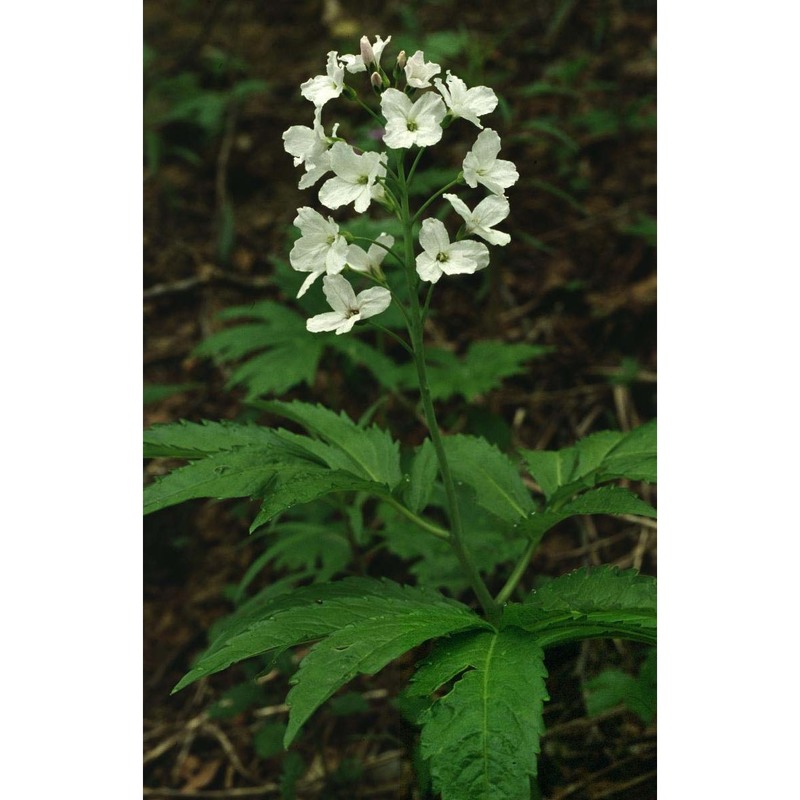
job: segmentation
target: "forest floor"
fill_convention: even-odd
[[[241,0],[145,2],[145,180],[144,237],[146,426],[181,419],[236,419],[242,412],[242,391],[225,389],[229,370],[192,352],[220,324],[218,311],[268,298],[292,304],[273,279],[274,263],[287,258],[295,209],[316,201],[296,188],[299,175],[280,138],[290,125],[310,125],[309,104],[299,96],[299,83],[323,71],[327,51],[357,52],[361,34],[394,35],[390,51],[422,49],[471,85],[490,85],[503,100],[491,121],[522,178],[508,192],[512,213],[503,225],[513,241],[491,265],[481,314],[462,283],[442,284],[426,334],[434,344],[462,354],[470,342],[487,338],[552,346],[552,352],[471,404],[448,401],[441,410],[446,430],[487,434],[513,447],[561,448],[598,429],[630,429],[656,416],[656,252],[655,3],[618,0],[512,0],[501,2],[360,3],[358,17],[337,0],[258,3]],[[221,712],[220,697],[241,683],[244,673],[231,668],[174,696],[169,693],[204,647],[209,626],[233,608],[227,597],[264,546],[249,538],[241,504],[193,502],[148,517],[144,529],[144,597],[145,797],[424,798],[414,786],[414,732],[391,703],[415,662],[411,654],[372,678],[359,678],[346,689],[364,698],[350,708],[324,706],[289,759],[255,736],[271,722],[285,721],[286,677],[277,671],[260,680],[259,701]],[[620,704],[590,719],[585,708],[584,681],[611,666],[635,674],[644,657],[643,647],[602,639],[548,653],[550,697],[539,769],[542,796],[551,800],[647,800],[655,797],[656,729]],[[635,521],[596,516],[562,524],[547,535],[531,568],[538,575],[558,575],[585,564],[611,563],[656,575],[656,530]],[[353,411],[356,418],[375,398],[375,388],[346,384],[335,362],[323,363],[313,384],[293,391],[291,396]],[[164,467],[155,461],[145,467],[147,481]],[[422,438],[421,422],[408,441]]]

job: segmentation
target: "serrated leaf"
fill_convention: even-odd
[[[377,495],[386,494],[386,488],[383,484],[365,480],[347,472],[309,466],[292,466],[286,465],[276,472],[268,491],[265,495],[260,509],[250,528],[251,533],[278,514],[297,505],[307,503],[334,492],[343,491],[362,491]]]
[[[565,519],[576,515],[599,514],[611,515],[632,514],[653,518],[657,516],[656,510],[629,490],[619,487],[601,487],[579,495],[555,511],[550,509],[545,509],[540,512],[535,512],[517,526],[519,531],[528,535],[534,543],[538,543],[546,532]]]
[[[463,435],[457,435],[444,438],[444,446],[454,479],[471,487],[474,491],[476,503],[501,519],[514,522],[529,515],[536,507],[513,462],[484,439]]]
[[[416,513],[423,509],[428,503],[438,471],[438,464],[435,449],[430,439],[426,438],[421,446],[417,448],[412,463],[410,473],[410,481],[405,489],[404,498],[409,509]]]
[[[315,582],[320,583],[330,581],[334,574],[345,569],[352,556],[350,544],[342,531],[330,524],[324,525],[304,522],[280,524],[270,535],[271,544],[263,554],[266,563],[271,561],[277,569],[293,571],[303,570],[313,574]]]
[[[373,617],[377,603],[392,600],[400,604],[438,605],[468,610],[460,604],[430,590],[401,586],[390,581],[364,578],[349,578],[332,583],[311,585],[253,605],[225,620],[216,639],[173,690],[177,691],[201,678],[215,673],[245,659],[272,651],[280,651],[297,644],[315,641],[358,621]],[[478,624],[483,624],[479,617],[473,615]]]
[[[553,348],[548,346],[496,341],[481,341],[472,344],[462,358],[449,351],[439,348],[426,348],[427,369],[429,386],[433,400],[445,400],[457,395],[469,401],[500,386],[505,378],[525,372],[525,362],[552,352]],[[401,388],[416,391],[418,387],[416,369],[412,363],[398,368]]]
[[[541,487],[550,505],[562,502],[580,490],[593,487],[597,484],[620,478],[656,482],[656,421],[654,420],[628,433],[609,431],[595,433],[578,442],[575,446],[557,451],[521,451],[530,473]]]
[[[584,568],[554,579],[530,595],[523,604],[510,604],[504,609],[502,625],[519,627],[534,634],[543,647],[587,638],[608,637],[626,638],[654,645],[656,640],[656,581],[653,577],[640,575],[633,570],[621,571],[614,566]]]
[[[223,363],[232,363],[248,356],[253,356],[235,369],[227,383],[228,388],[243,385],[247,391],[247,399],[272,394],[280,394],[300,383],[310,384],[313,380],[324,345],[316,338],[308,335],[303,317],[285,306],[271,301],[265,301],[254,305],[234,307],[221,312],[219,317],[224,320],[255,319],[259,321],[236,325],[211,335],[194,350],[194,354],[214,358]]]
[[[409,570],[417,579],[417,584],[449,590],[455,595],[469,587],[468,580],[452,548],[446,541],[433,537],[389,506],[381,505],[379,514],[385,525],[379,532],[385,538],[388,548],[397,555],[410,561]],[[465,546],[473,556],[482,574],[491,575],[500,564],[517,562],[527,544],[527,540],[519,536],[511,524],[501,521],[472,502],[470,487],[457,487],[456,491],[461,512]],[[438,487],[432,504],[442,508],[445,504],[442,489]]]
[[[156,425],[144,432],[144,458],[161,457],[195,459],[214,453],[246,446],[276,447],[283,449],[282,443],[275,433],[269,429],[252,424],[241,424],[225,421],[216,422],[204,421],[197,423],[180,421],[175,423]]]
[[[243,385],[247,388],[246,400],[268,395],[281,395],[300,383],[312,386],[322,351],[320,344],[311,341],[293,341],[289,343],[275,345],[267,351],[252,358],[234,370],[226,384],[227,388]]]
[[[537,772],[536,761],[543,731],[542,706],[547,697],[543,652],[535,638],[518,630],[508,629],[498,632],[480,632],[463,634],[439,645],[427,663],[420,667],[413,681],[413,693],[431,692],[463,672],[451,690],[422,714],[421,754],[429,761],[434,785],[442,794],[442,800],[463,800],[468,797],[483,800],[523,800],[530,797],[530,782]]]
[[[398,443],[393,441],[389,433],[377,427],[361,428],[342,412],[338,414],[320,405],[315,405],[294,401],[290,403],[277,401],[255,403],[256,408],[293,420],[338,449],[347,456],[355,473],[372,481],[386,484],[391,490],[401,481],[401,475]]]
[[[144,513],[148,514],[191,499],[204,498],[222,499],[260,496],[282,465],[272,449],[257,447],[245,447],[216,453],[171,472],[144,489]]]
[[[371,598],[368,615],[333,633],[316,645],[304,659],[292,679],[293,686],[287,698],[290,714],[285,740],[287,747],[313,712],[339,688],[359,674],[373,674],[407,651],[430,639],[473,628],[489,627],[487,623],[465,606],[429,602],[430,595],[417,597],[412,590],[402,601],[395,598]]]

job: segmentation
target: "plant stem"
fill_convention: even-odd
[[[453,480],[435,413],[426,371],[422,325],[422,316],[418,292],[418,280],[415,269],[414,256],[413,220],[410,213],[402,159],[397,167],[403,190],[401,194],[401,220],[403,227],[406,278],[408,283],[411,307],[409,330],[418,377],[421,399],[426,422],[437,457],[446,495],[451,525],[449,541],[489,621],[495,624],[499,619],[502,609],[492,598],[469,552],[464,545],[463,527]]]
[[[418,210],[411,221],[413,225],[415,223],[428,206],[441,195],[445,193],[449,189],[461,183],[462,181],[462,173],[459,173],[459,176],[433,194],[430,198],[428,198]],[[406,211],[407,209],[407,199],[406,201]]]
[[[389,504],[405,517],[413,522],[418,526],[437,538],[445,541],[449,541],[449,533],[444,529],[426,520],[413,512],[390,495],[382,496],[383,500]]]
[[[507,601],[517,586],[523,575],[538,544],[538,540],[529,544],[508,579],[506,583],[495,598],[495,602],[502,606]]]

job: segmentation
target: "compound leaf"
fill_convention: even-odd
[[[315,641],[363,620],[368,620],[378,615],[377,610],[393,603],[398,607],[403,606],[408,610],[422,607],[431,608],[458,609],[457,613],[469,614],[477,627],[486,624],[464,606],[434,591],[402,586],[391,581],[362,578],[349,578],[332,583],[316,584],[248,605],[216,627],[217,637],[173,690],[177,691],[203,677],[216,673],[239,661],[272,651],[280,652],[294,645]]]
[[[239,424],[227,421],[213,422],[205,420],[199,423],[180,421],[175,423],[155,425],[144,433],[144,458],[161,457],[194,459],[225,450],[230,450],[238,447],[252,445],[267,447],[273,446],[283,447],[276,434],[269,429],[252,424]]]
[[[543,731],[542,706],[547,697],[543,651],[534,636],[510,628],[499,632],[481,632],[466,633],[441,643],[427,662],[420,667],[412,682],[411,694],[429,694],[463,672],[450,691],[431,705],[419,718],[422,725],[421,754],[429,761],[434,787],[441,791],[443,800],[463,800],[468,797],[486,800],[524,799],[530,797],[530,782],[537,772],[536,760]]]
[[[355,473],[372,481],[386,484],[391,490],[400,482],[401,476],[398,443],[393,441],[389,433],[375,426],[366,429],[358,426],[343,413],[337,414],[323,406],[304,403],[299,401],[287,402],[273,401],[253,403],[257,408],[292,420],[323,439],[346,455]]]
[[[534,634],[543,647],[587,638],[608,637],[627,638],[653,645],[656,643],[656,581],[654,577],[640,575],[634,570],[621,571],[618,567],[604,566],[584,568],[554,579],[541,588],[532,592],[523,604],[509,604],[504,610],[502,626],[516,626]]]
[[[423,509],[428,503],[438,471],[438,464],[434,447],[430,439],[426,438],[423,443],[416,451],[411,467],[409,482],[405,490],[404,496],[407,505],[410,510],[416,513]]]
[[[144,513],[148,514],[191,499],[202,498],[223,499],[241,497],[252,497],[261,495],[282,464],[272,448],[244,447],[233,450],[222,451],[190,463],[158,479],[144,489]]]
[[[618,515],[623,514],[635,514],[655,519],[657,513],[654,508],[629,490],[619,487],[601,487],[582,493],[556,510],[545,509],[540,512],[535,512],[517,526],[517,530],[525,533],[537,544],[546,532],[560,522],[575,515],[598,514]]]
[[[265,494],[262,505],[250,528],[251,533],[276,515],[299,504],[307,503],[334,492],[341,491],[365,491],[374,494],[386,494],[386,488],[383,484],[367,481],[348,472],[317,467],[309,464],[297,466],[285,465],[276,473]]]
[[[567,499],[578,491],[615,479],[622,478],[652,482],[656,482],[656,421],[654,420],[628,433],[605,431],[593,434],[578,442],[575,446],[557,451],[521,451],[530,473],[540,486],[550,505]]]
[[[369,614],[332,634],[316,645],[303,660],[299,669],[292,679],[293,686],[287,698],[290,714],[285,739],[287,747],[313,712],[339,688],[359,674],[373,674],[410,649],[430,639],[473,628],[489,628],[488,624],[465,606],[454,604],[430,603],[430,592],[416,597],[416,591],[407,590],[407,598],[373,598],[369,604]]]
[[[536,507],[513,462],[485,439],[463,435],[457,435],[444,438],[444,445],[454,479],[471,487],[474,491],[476,503],[501,519],[514,522],[532,513]]]

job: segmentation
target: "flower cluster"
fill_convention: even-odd
[[[386,310],[394,298],[382,265],[387,255],[422,281],[437,283],[443,275],[471,274],[488,266],[490,255],[486,245],[505,246],[511,236],[494,228],[511,213],[505,191],[519,179],[514,163],[498,158],[502,142],[494,129],[484,127],[480,118],[494,111],[499,101],[493,90],[485,86],[469,87],[449,70],[442,81],[440,65],[426,60],[420,49],[409,57],[401,50],[389,75],[380,62],[392,37],[363,37],[357,54],[327,53],[326,72],[302,83],[300,94],[314,105],[313,126],[291,126],[283,135],[285,149],[304,170],[298,188],[308,189],[332,173],[319,187],[318,202],[332,210],[352,204],[356,212],[365,213],[374,201],[396,216],[404,231],[404,250],[394,250],[395,238],[382,232],[365,251],[338,223],[307,206],[299,209],[294,224],[302,233],[290,252],[291,267],[308,275],[299,289],[298,298],[322,275],[324,294],[333,311],[312,317],[307,324],[308,331],[348,332],[358,320],[374,316]],[[462,118],[481,130],[464,159],[459,174],[422,204],[415,216],[409,211],[408,191],[423,149],[439,143],[448,125]],[[358,103],[381,123],[384,152],[358,150],[338,135],[338,123],[327,133],[322,121],[323,107],[341,96]],[[464,222],[453,240],[439,217],[419,217],[440,196]],[[490,193],[472,209],[451,190],[459,184],[476,189],[479,184]],[[347,269],[376,285],[357,294],[342,272]],[[345,78],[366,72],[367,99],[362,99]],[[405,156],[413,147],[416,157],[410,170],[406,173]],[[367,102],[377,94],[379,98],[379,110]],[[406,263],[410,252],[415,252],[413,263]],[[416,230],[419,238],[408,243]]]

